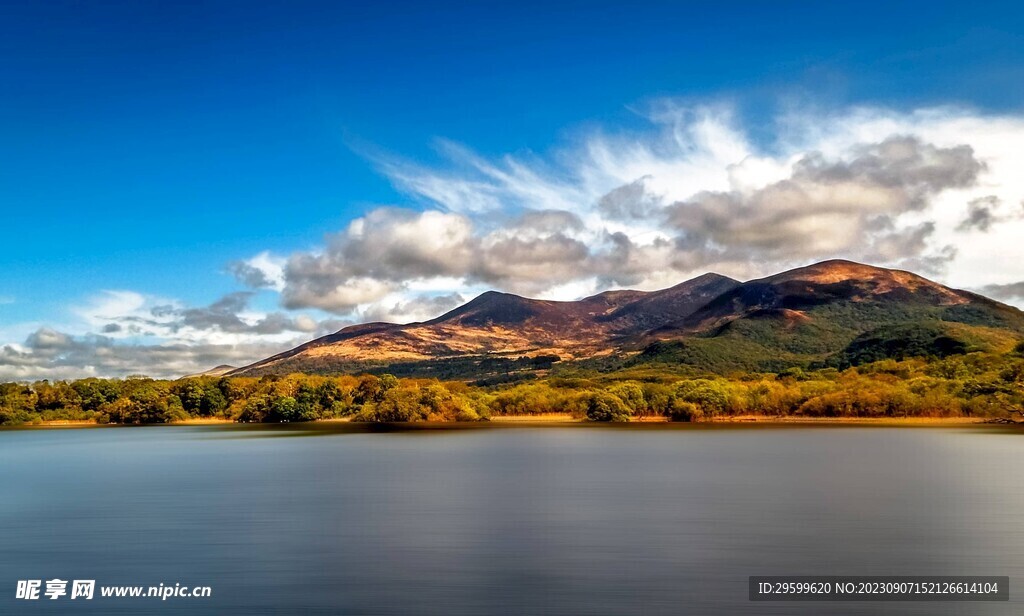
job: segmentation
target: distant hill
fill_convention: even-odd
[[[612,291],[572,302],[543,301],[492,291],[430,321],[406,324],[373,323],[353,326],[229,373],[233,375],[260,375],[299,372],[335,373],[396,368],[405,375],[442,376],[507,371],[537,364],[523,359],[543,357],[563,361],[605,359],[634,363],[676,363],[716,372],[739,370],[769,371],[808,364],[844,366],[890,357],[960,353],[978,349],[1012,348],[1024,332],[1024,312],[970,292],[952,289],[911,273],[834,260],[743,283],[717,274],[707,274],[658,292]]]
[[[238,369],[234,366],[223,364],[202,372],[189,375],[182,378],[189,378],[203,376],[224,376]]]

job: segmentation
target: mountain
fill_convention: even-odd
[[[190,378],[204,376],[223,376],[238,369],[234,366],[223,364],[207,370],[189,375],[182,378]]]
[[[721,372],[732,370],[774,370],[796,365],[822,364],[843,367],[875,359],[921,355],[945,356],[951,349],[972,350],[1007,349],[1024,331],[1024,312],[970,292],[952,289],[909,272],[880,268],[836,259],[737,285],[684,318],[648,333],[652,344],[644,349],[643,360],[688,363]]]
[[[407,375],[448,376],[548,367],[555,360],[612,360],[627,365],[650,363],[684,364],[711,371],[772,370],[811,365],[842,367],[889,357],[950,354],[1012,346],[1024,332],[1024,312],[973,293],[952,289],[908,272],[835,259],[744,283],[716,274],[707,274],[667,289],[652,292],[612,291],[571,302],[537,300],[492,291],[430,321],[406,324],[374,323],[352,326],[228,374],[253,376],[297,372],[355,372],[368,369],[386,369]]]
[[[680,320],[740,282],[715,274],[707,274],[667,289],[653,292],[627,291],[610,291],[577,301],[563,302],[529,299],[515,295],[490,291],[451,311],[429,321],[403,325],[379,323],[352,326],[235,371],[231,375],[258,375],[294,372],[331,372],[356,370],[364,366],[485,355],[508,356],[557,356],[562,359],[576,359],[611,353],[619,348],[632,346],[651,328]]]

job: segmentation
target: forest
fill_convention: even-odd
[[[90,421],[101,424],[157,424],[211,418],[241,422],[274,423],[337,419],[366,422],[485,421],[495,416],[564,414],[580,420],[621,422],[633,420],[709,421],[736,416],[855,417],[959,417],[1004,418],[1024,416],[1024,341],[1009,353],[973,353],[937,358],[887,359],[844,369],[829,367],[813,370],[792,367],[777,373],[738,372],[725,375],[706,373],[672,363],[646,363],[605,371],[583,365],[542,365],[530,378],[495,384],[370,374],[333,376],[298,374],[257,377],[195,377],[157,381],[145,377],[0,384],[0,426],[67,421]]]

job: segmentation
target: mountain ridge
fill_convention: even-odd
[[[629,290],[608,291],[574,301],[539,300],[491,290],[431,320],[406,324],[370,323],[351,326],[228,373],[232,376],[256,376],[294,372],[352,372],[400,363],[416,374],[416,363],[475,357],[554,357],[566,361],[611,357],[683,362],[708,370],[753,369],[831,361],[856,340],[859,345],[871,344],[873,329],[886,328],[922,340],[938,339],[939,334],[892,327],[920,324],[939,330],[958,324],[958,333],[976,340],[995,339],[969,328],[989,328],[1013,334],[1024,333],[1024,312],[972,292],[953,289],[908,271],[889,269],[843,260],[830,260],[743,282],[710,272],[665,289],[650,292]],[[918,341],[914,344],[885,341],[884,348],[929,348]],[[876,350],[859,348],[850,357],[874,357]],[[970,349],[971,345],[949,343],[946,347]]]

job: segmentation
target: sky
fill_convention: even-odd
[[[403,322],[433,317],[489,289],[567,301],[612,288],[659,289],[711,270],[745,280],[836,256],[905,269],[1022,307],[1024,298],[1024,9],[1012,2],[731,2],[259,2],[0,2],[0,380],[139,375],[175,377],[223,364],[244,365],[352,323],[379,320]]]

